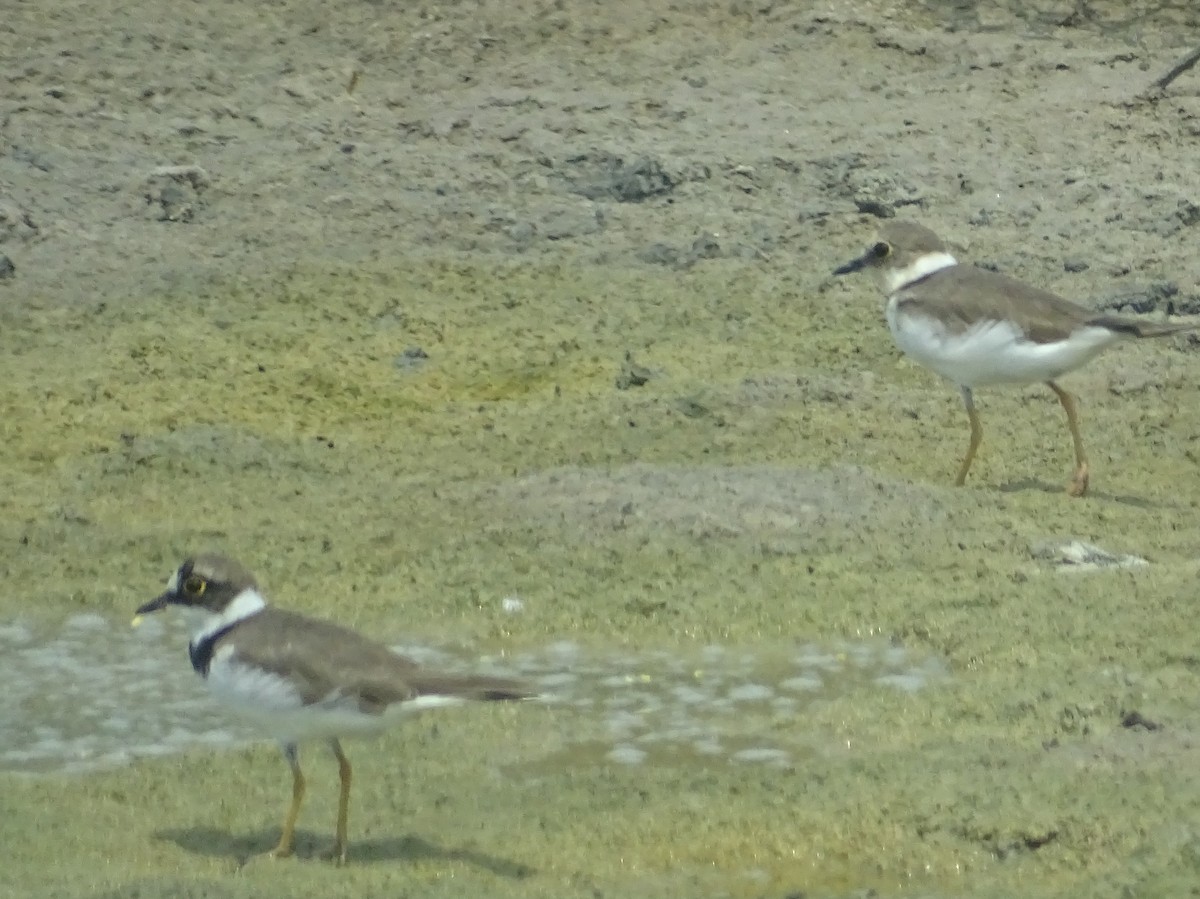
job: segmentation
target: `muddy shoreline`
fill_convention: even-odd
[[[830,278],[888,216],[913,217],[939,230],[960,255],[1096,306],[1154,315],[1200,313],[1196,154],[1200,75],[1186,74],[1152,104],[1136,95],[1186,53],[1196,14],[1182,7],[1132,19],[1113,3],[967,14],[939,4],[732,4],[687,8],[491,3],[404,7],[286,2],[170,11],[151,5],[21,4],[4,20],[0,249],[14,267],[0,282],[0,423],[3,565],[0,623],[47,640],[84,614],[120,629],[188,551],[230,550],[258,570],[279,603],[469,658],[543,656],[565,641],[664,685],[638,702],[679,695],[662,655],[695,661],[688,689],[705,687],[704,653],[845,656],[864,641],[933,659],[946,675],[911,692],[866,678],[800,699],[787,715],[756,705],[745,725],[780,765],[650,754],[647,764],[621,764],[595,710],[582,702],[424,718],[376,743],[357,744],[350,868],[339,872],[310,857],[329,839],[336,777],[316,751],[296,862],[239,869],[240,859],[275,839],[287,772],[272,746],[204,749],[71,776],[0,772],[9,803],[0,838],[11,849],[0,886],[59,895],[327,895],[332,890],[494,895],[945,896],[1173,895],[1191,887],[1196,842],[1184,827],[1200,799],[1192,609],[1196,566],[1196,342],[1186,336],[1114,350],[1071,378],[1093,455],[1093,494],[1078,503],[1062,495],[1071,449],[1055,399],[1042,386],[979,392],[986,439],[966,489],[950,486],[967,433],[956,391],[898,355],[871,285]],[[1073,538],[1148,561],[1138,569],[1064,570],[1044,546]],[[4,710],[16,727],[35,726],[38,692]],[[753,697],[754,678],[726,675],[710,695]]]

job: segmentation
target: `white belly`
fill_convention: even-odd
[[[283,742],[298,742],[336,737],[376,734],[396,724],[400,719],[420,710],[461,703],[459,698],[443,696],[426,696],[389,706],[381,715],[361,712],[354,701],[336,691],[314,704],[304,705],[299,691],[284,677],[237,661],[233,658],[232,647],[223,647],[214,654],[206,682],[212,694],[223,706],[254,724],[265,734]]]
[[[898,311],[896,301],[890,299],[886,311],[888,323],[896,343],[903,352],[921,364],[961,386],[973,387],[991,384],[1042,382],[1054,380],[1084,364],[1105,348],[1121,339],[1121,334],[1102,327],[1088,326],[1075,331],[1067,339],[1050,343],[1037,343],[1030,340],[1013,324],[1003,321],[982,322],[962,332],[950,333],[940,321],[928,316]]]

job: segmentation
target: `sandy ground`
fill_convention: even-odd
[[[875,636],[942,659],[951,677],[914,695],[865,688],[813,703],[798,722],[810,754],[781,770],[723,764],[626,767],[571,756],[582,713],[558,708],[483,709],[427,721],[351,751],[358,771],[348,870],[310,858],[332,826],[333,773],[314,758],[298,861],[238,865],[274,840],[287,772],[271,747],[190,754],[77,777],[0,776],[0,884],[15,896],[481,895],[500,896],[1166,896],[1193,890],[1200,864],[1200,672],[1193,619],[1198,528],[1196,342],[1187,336],[1117,349],[1074,377],[1093,460],[1093,495],[1075,502],[1061,494],[1072,460],[1060,409],[1043,387],[979,393],[986,438],[967,489],[949,486],[967,435],[957,392],[895,351],[872,284],[828,276],[870,240],[880,217],[914,217],[940,230],[962,256],[1102,307],[1200,314],[1200,73],[1186,74],[1156,103],[1136,95],[1185,53],[1199,19],[1189,4],[1050,3],[686,3],[48,2],[7,1],[0,24],[0,255],[0,411],[0,619],[48,628],[82,610],[123,622],[189,550],[226,548],[257,569],[282,602],[378,632],[512,652],[561,640],[687,654],[710,643],[752,650]],[[1139,569],[1063,573],[1037,547],[1073,537],[1150,560]],[[526,614],[505,616],[500,598],[522,596]]]

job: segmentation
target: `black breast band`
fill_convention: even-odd
[[[193,669],[202,677],[206,679],[209,673],[217,642],[241,621],[235,621],[204,637],[198,642],[189,643],[189,656]]]

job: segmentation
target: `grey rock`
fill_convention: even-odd
[[[421,367],[428,361],[429,357],[426,351],[422,348],[418,346],[410,346],[394,358],[394,366],[399,370],[409,372],[413,371]]]
[[[1176,306],[1175,311],[1179,311],[1175,299],[1179,294],[1179,286],[1173,281],[1155,281],[1151,282],[1130,284],[1100,299],[1096,304],[1098,310],[1143,314],[1154,312],[1172,306]]]
[[[146,203],[159,221],[176,222],[191,222],[204,204],[202,196],[210,184],[210,177],[204,169],[195,165],[163,166],[154,170],[149,178],[143,195]]]

